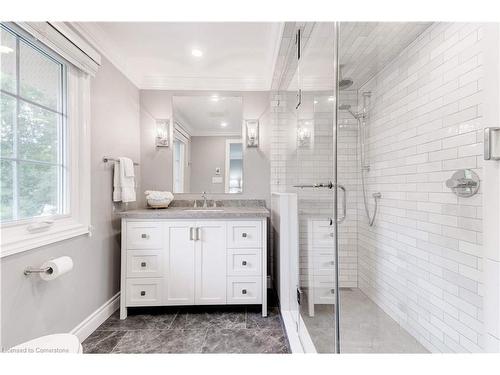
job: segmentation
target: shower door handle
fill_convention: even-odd
[[[334,185],[333,184],[330,180],[328,183],[319,183],[310,185],[304,184],[306,185],[293,185],[293,187],[300,188],[325,188],[332,189]]]
[[[342,211],[342,215],[339,219],[338,217],[337,220],[338,223],[342,223],[346,218],[347,208],[347,199],[346,190],[344,186],[339,184],[337,184],[338,189],[340,189],[341,190],[343,194]]]

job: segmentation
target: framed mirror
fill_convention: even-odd
[[[172,152],[173,193],[222,193],[235,194],[243,192],[243,161],[244,149],[242,135],[242,111],[243,105],[241,97],[219,96],[173,96],[173,129]]]

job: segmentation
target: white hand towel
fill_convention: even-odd
[[[135,177],[134,170],[134,165],[133,161],[129,158],[124,157],[120,157],[119,159],[120,161],[121,166],[122,165],[124,169],[124,173],[125,177]]]
[[[121,157],[119,159],[120,169],[119,167],[120,174],[121,198],[122,202],[132,202],[136,200],[135,184],[135,180],[133,175],[128,177],[126,171],[130,166],[133,170],[133,162],[129,158]]]
[[[121,192],[120,173],[120,163],[116,160],[114,164],[113,183],[113,201],[117,202],[122,200]]]
[[[145,191],[146,198],[149,199],[154,199],[158,200],[165,199],[173,200],[174,198],[173,194],[171,192],[165,191],[151,191],[147,190],[149,191]]]

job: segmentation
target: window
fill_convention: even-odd
[[[243,144],[241,139],[226,139],[226,151],[225,174],[225,193],[243,193]]]
[[[185,144],[181,139],[175,138],[173,143],[174,153],[173,173],[174,175],[174,193],[184,193],[184,185],[185,163]]]
[[[69,34],[65,34],[65,24],[35,23],[0,23],[0,170],[1,178],[0,195],[1,257],[28,250],[90,232],[90,135],[89,128],[90,106],[90,77],[97,69],[97,62],[81,51],[85,49],[98,60],[88,46],[76,47]]]
[[[1,204],[0,219],[2,223],[14,222],[39,217],[51,217],[68,213],[68,201],[66,153],[66,66],[61,60],[36,46],[2,26],[1,31],[1,83],[0,102],[1,124]]]

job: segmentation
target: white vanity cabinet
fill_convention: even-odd
[[[144,306],[252,304],[262,304],[263,317],[267,314],[266,237],[267,219],[261,217],[254,219],[205,219],[195,220],[122,218],[121,292],[120,313],[121,320],[127,318],[127,307]]]
[[[308,304],[309,316],[315,316],[315,304],[335,304],[335,282],[334,277],[335,255],[334,250],[335,246],[332,226],[329,224],[329,218],[308,218],[307,225],[307,254]]]

